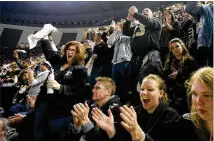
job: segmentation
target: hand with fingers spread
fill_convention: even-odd
[[[108,109],[108,112],[109,116],[106,116],[102,111],[97,108],[94,108],[92,112],[92,117],[93,119],[99,127],[106,131],[110,139],[111,138],[115,135],[114,119],[113,115],[110,109]]]
[[[90,122],[90,120],[88,116],[89,114],[89,108],[87,103],[85,101],[85,104],[80,103],[75,105],[74,106],[74,110],[72,110],[72,115],[76,117],[81,124],[82,125],[86,124],[86,123]]]
[[[120,111],[121,111],[120,115],[123,121],[122,120],[121,124],[131,135],[133,140],[138,140],[140,141],[145,139],[145,135],[140,126],[138,125],[137,120],[137,115],[132,105],[130,108],[125,105],[122,107],[120,107]]]

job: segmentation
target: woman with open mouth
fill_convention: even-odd
[[[39,94],[36,102],[35,109],[32,113],[36,113],[33,121],[32,120],[34,130],[33,135],[33,139],[28,139],[36,141],[49,140],[61,140],[67,135],[68,131],[68,126],[72,118],[70,113],[70,109],[72,109],[74,104],[83,100],[85,88],[87,81],[87,70],[84,66],[80,65],[79,58],[80,53],[80,49],[84,45],[77,41],[71,41],[65,44],[63,55],[62,57],[59,52],[54,50],[50,43],[50,40],[46,39],[41,39],[41,46],[43,50],[44,54],[46,58],[51,64],[54,70],[54,79],[47,79],[47,81],[41,90]],[[53,89],[53,93],[47,93],[47,88]]]
[[[147,134],[153,138],[155,140],[160,138],[162,132],[160,132],[162,129],[163,125],[169,122],[175,121],[179,119],[179,115],[175,110],[170,107],[168,107],[167,102],[168,101],[166,91],[165,93],[166,86],[163,80],[157,75],[150,74],[144,78],[142,82],[140,94],[140,98],[142,103],[142,105],[140,105],[135,108],[138,126],[139,127]],[[134,126],[135,122],[132,120],[128,120],[128,116],[129,117],[133,115],[129,115],[132,108],[133,111],[134,109],[132,105],[130,109],[125,105],[122,107],[120,107],[120,115],[123,121],[121,123],[123,127],[127,127],[127,122]],[[131,141],[132,140],[127,132],[121,133],[121,131],[116,131],[116,136],[121,136],[117,134],[122,134],[123,140],[125,135],[126,137],[127,141]],[[134,141],[137,138],[133,138]],[[101,124],[99,120],[99,125]],[[110,125],[107,127],[111,127]]]
[[[121,125],[130,133],[132,139],[127,137],[125,141],[191,141],[213,141],[213,77],[214,69],[210,67],[205,67],[198,70],[194,73],[192,75],[186,84],[187,84],[188,102],[191,109],[191,112],[183,115],[179,120],[173,120],[175,112],[171,112],[170,108],[166,108],[164,113],[161,107],[161,99],[157,107],[155,101],[160,98],[164,98],[162,88],[160,84],[162,84],[161,79],[153,79],[159,77],[152,75],[147,76],[144,80],[141,87],[141,97],[143,105],[139,108],[135,110],[132,106],[130,107],[124,106],[120,108],[121,112],[120,115],[122,119]],[[98,126],[106,131],[112,141],[118,133],[112,125],[114,125],[113,117],[111,112],[109,112],[109,118],[100,111],[95,111],[95,115],[98,119],[102,119],[103,116],[105,120],[99,120],[98,122]],[[152,84],[151,80],[156,80]],[[159,85],[158,89],[156,88],[158,83]],[[122,134],[123,137],[127,134]],[[156,99],[154,94],[156,93]],[[152,113],[149,117],[149,113]]]

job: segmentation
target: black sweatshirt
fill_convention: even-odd
[[[134,37],[131,43],[132,51],[134,55],[137,55],[141,57],[142,59],[149,51],[154,50],[159,50],[159,41],[161,33],[162,25],[161,21],[159,19],[155,18],[150,18],[144,15],[137,13],[136,13],[133,15],[135,19],[145,26],[145,32],[142,36]],[[133,37],[134,34],[136,34],[136,32],[141,32],[136,30],[135,28],[141,29],[135,26],[130,28],[131,21],[126,21],[124,24],[123,29],[123,33],[124,35]],[[137,25],[140,26],[142,25]]]

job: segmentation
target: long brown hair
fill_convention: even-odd
[[[181,64],[183,65],[187,59],[193,60],[193,59],[190,54],[184,43],[181,39],[177,38],[172,39],[169,43],[169,51],[166,61],[165,65],[164,70],[169,70],[174,60],[176,59],[172,52],[171,47],[172,43],[177,42],[181,45],[182,49],[182,55]]]

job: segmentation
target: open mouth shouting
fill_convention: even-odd
[[[150,99],[146,97],[143,97],[142,100],[144,103],[149,103],[150,101]]]
[[[70,58],[72,57],[72,54],[68,54],[67,57]]]

